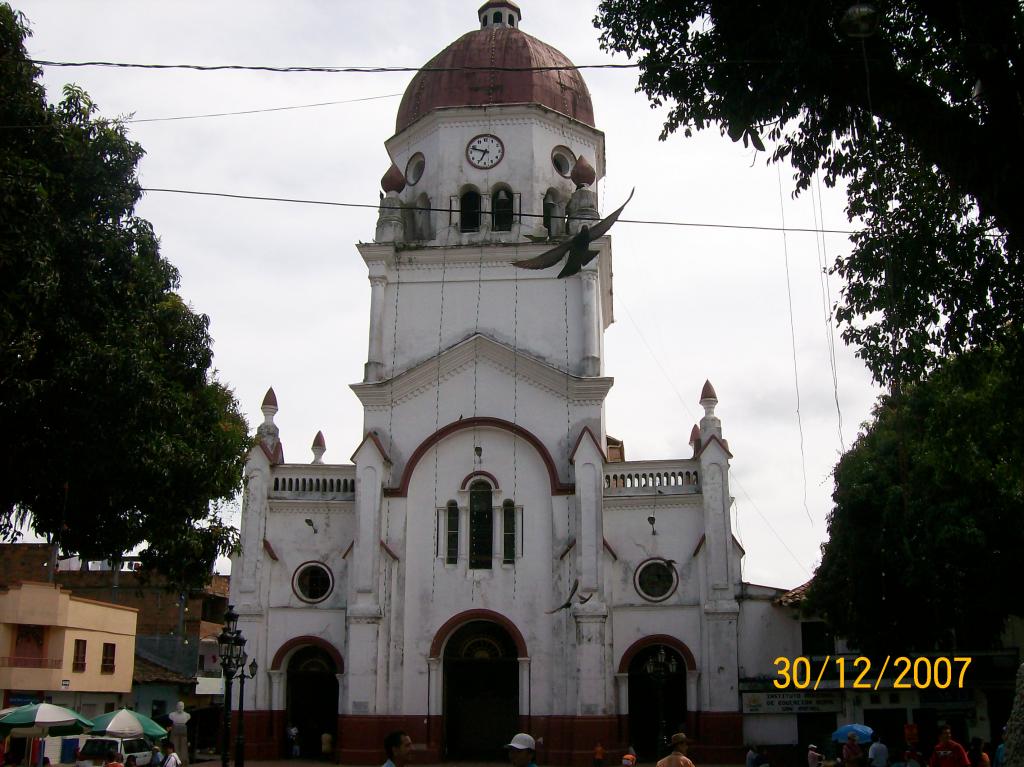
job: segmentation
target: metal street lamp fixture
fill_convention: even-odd
[[[221,763],[222,767],[229,767],[230,734],[231,720],[231,702],[232,682],[241,664],[241,657],[244,653],[244,640],[237,629],[238,614],[233,610],[233,606],[229,605],[225,617],[224,629],[217,638],[224,681],[224,720],[223,725]]]
[[[667,654],[664,646],[659,646],[656,652],[649,656],[643,666],[645,672],[655,685],[657,697],[659,728],[658,733],[658,757],[660,758],[665,748],[667,738],[665,730],[664,699],[664,689],[669,676],[675,674],[678,668],[678,663],[675,657]]]
[[[245,665],[248,656],[244,650],[245,640],[240,631],[236,631],[235,640],[239,654],[238,673],[236,677],[239,681],[239,694],[238,711],[239,717],[236,737],[235,760],[235,767],[244,767],[244,688],[246,679],[255,677],[258,670],[257,662],[254,657],[249,664],[247,673]]]

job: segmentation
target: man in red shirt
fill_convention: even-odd
[[[929,762],[929,767],[970,767],[970,762],[964,748],[951,738],[951,728],[945,724],[940,730],[939,740],[934,749]]]

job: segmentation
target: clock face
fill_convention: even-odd
[[[504,146],[500,139],[494,135],[484,134],[475,137],[468,144],[466,150],[466,157],[470,164],[476,168],[487,169],[495,167],[502,159],[504,155]]]

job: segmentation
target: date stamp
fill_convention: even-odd
[[[971,657],[960,656],[948,657],[926,657],[888,656],[880,663],[868,657],[827,656],[821,661],[802,656],[791,658],[781,656],[773,660],[777,670],[773,684],[777,689],[818,690],[824,679],[828,681],[826,686],[831,689],[879,690],[888,671],[892,678],[891,689],[963,689],[966,672],[972,661]]]

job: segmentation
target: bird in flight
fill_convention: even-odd
[[[551,615],[561,610],[570,608],[572,604],[572,600],[579,586],[579,580],[575,579],[570,591],[569,595],[566,601],[561,605],[545,612],[545,614]]]
[[[549,268],[555,265],[568,253],[568,257],[557,278],[563,278],[576,274],[600,252],[589,248],[591,243],[607,233],[632,198],[635,188],[623,205],[593,226],[582,225],[577,234],[556,246],[531,259],[513,262],[514,267],[537,270]]]

